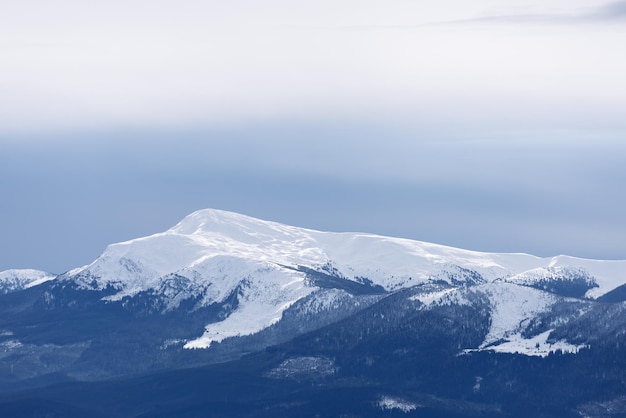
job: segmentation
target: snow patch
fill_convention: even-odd
[[[408,298],[413,301],[419,301],[424,304],[423,308],[428,309],[438,306],[455,305],[470,305],[471,303],[463,294],[463,289],[455,288],[449,288],[442,290],[418,294]]]
[[[405,413],[408,413],[417,409],[419,405],[402,399],[397,397],[387,396],[381,396],[377,404],[383,410],[393,410],[395,409]]]
[[[15,348],[22,347],[23,345],[20,341],[16,340],[9,340],[0,343],[0,350],[6,353],[11,351],[15,349]]]
[[[525,338],[519,333],[508,336],[507,341],[481,349],[502,353],[524,354],[530,356],[539,356],[544,357],[559,350],[564,353],[577,353],[584,348],[588,348],[588,345],[574,345],[563,340],[552,343],[548,342],[548,337],[553,330],[549,330],[531,338]],[[475,350],[467,350],[470,351],[477,351]]]

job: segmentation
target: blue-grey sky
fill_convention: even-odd
[[[0,19],[0,268],[37,268],[59,273],[94,260],[107,244],[165,230],[194,209],[213,207],[315,229],[376,232],[486,251],[528,252],[540,255],[566,254],[596,258],[626,258],[626,110],[626,2],[532,0],[352,1],[170,1],[95,2],[23,0],[3,3]]]

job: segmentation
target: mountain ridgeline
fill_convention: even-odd
[[[57,276],[34,270],[11,270],[0,273],[0,416],[88,416],[142,417],[173,416],[295,416],[574,417],[626,416],[626,261],[588,260],[565,256],[543,258],[525,254],[482,253],[411,240],[360,233],[329,233],[294,227],[229,212],[208,209],[193,213],[163,233],[111,245],[92,263]]]

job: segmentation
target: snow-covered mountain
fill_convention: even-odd
[[[501,254],[470,251],[424,242],[360,233],[336,233],[315,231],[257,219],[236,213],[208,209],[194,212],[166,232],[111,245],[91,264],[70,271],[58,278],[59,282],[71,282],[85,290],[110,290],[102,300],[112,303],[128,301],[139,295],[150,294],[157,300],[162,311],[176,310],[182,302],[192,300],[196,308],[219,304],[236,294],[237,306],[220,321],[207,323],[203,335],[189,336],[184,348],[204,348],[230,337],[254,334],[280,321],[285,311],[297,302],[313,295],[329,295],[320,291],[328,287],[346,290],[346,286],[373,293],[389,293],[416,286],[437,283],[446,287],[439,291],[414,298],[430,304],[461,295],[471,286],[472,292],[481,292],[489,298],[493,315],[491,329],[481,347],[492,347],[495,342],[519,337],[522,323],[547,310],[565,297],[597,298],[626,283],[626,261],[601,261],[562,256],[543,258],[525,254]]]
[[[269,222],[234,213],[208,209],[195,212],[165,232],[108,246],[93,263],[56,276],[31,270],[0,272],[0,394],[19,388],[51,387],[50,398],[77,407],[75,416],[87,416],[91,400],[118,396],[117,405],[133,399],[125,414],[107,402],[98,408],[103,416],[142,416],[149,410],[134,406],[137,392],[167,384],[159,399],[170,396],[171,417],[213,396],[218,410],[228,412],[223,399],[246,402],[251,411],[264,404],[270,416],[283,416],[288,404],[293,416],[313,416],[306,405],[325,387],[320,405],[344,405],[335,399],[351,399],[352,410],[336,409],[320,415],[379,416],[381,408],[391,413],[430,415],[428,407],[444,416],[511,416],[540,400],[533,415],[542,415],[544,406],[558,411],[551,416],[606,416],[593,412],[609,406],[626,413],[623,395],[626,384],[626,261],[601,261],[562,256],[543,258],[530,255],[474,252],[430,243],[361,233],[322,232]],[[74,388],[57,392],[57,382],[123,379],[167,371],[172,371],[156,385],[130,381],[120,395],[116,382],[95,388],[97,396],[76,396]],[[30,405],[28,398],[0,404],[2,415],[21,416]],[[239,389],[243,382],[253,381],[256,389],[272,386],[284,390],[281,400],[274,399],[273,390],[257,392],[254,399]],[[293,382],[300,382],[306,394],[300,403],[292,399]],[[235,378],[233,390],[221,383]],[[209,378],[190,377],[204,374],[212,367]],[[500,404],[507,405],[507,414],[500,414]],[[438,399],[443,393],[454,401]],[[458,413],[447,414],[451,404]],[[186,397],[196,392],[195,401]]]
[[[21,290],[38,285],[47,281],[54,279],[56,275],[44,271],[29,269],[13,269],[0,272],[0,294],[4,294]]]

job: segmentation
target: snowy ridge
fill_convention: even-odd
[[[18,291],[38,285],[50,280],[54,279],[56,275],[43,271],[30,269],[13,269],[0,272],[0,294]]]
[[[563,256],[542,258],[526,254],[495,254],[464,250],[435,244],[363,233],[332,233],[294,227],[225,211],[205,209],[193,213],[165,232],[108,246],[101,256],[89,265],[66,273],[61,279],[73,281],[85,289],[103,289],[109,286],[118,291],[106,300],[113,302],[150,290],[167,296],[167,309],[173,309],[185,298],[202,295],[203,306],[222,301],[238,288],[238,308],[223,321],[207,325],[204,335],[187,343],[186,348],[202,348],[228,337],[255,333],[280,320],[285,309],[318,289],[301,267],[331,275],[339,279],[357,283],[370,283],[389,292],[442,279],[453,286],[484,284],[486,292],[496,297],[526,298],[527,303],[512,313],[494,304],[495,313],[504,317],[495,321],[487,344],[512,333],[523,318],[546,309],[552,301],[545,293],[513,284],[497,283],[503,281],[520,282],[535,277],[545,278],[568,269],[582,272],[598,286],[588,291],[588,296],[596,298],[623,284],[626,261],[606,261],[586,260]],[[459,303],[454,292],[446,295],[451,303]],[[432,300],[422,302],[431,303],[440,295],[432,295]]]
[[[534,269],[521,273],[506,279],[506,281],[519,284],[528,285],[538,284],[544,281],[551,281],[558,280],[565,281],[579,279],[584,281],[591,287],[596,287],[598,286],[594,278],[584,269],[580,267],[565,266],[563,267],[556,267],[551,265],[551,266]]]
[[[69,272],[67,276],[79,281],[81,277],[91,277],[84,281],[85,286],[91,286],[91,279],[95,279],[99,286],[118,284],[128,295],[145,288],[156,288],[162,277],[185,269],[192,270],[203,264],[204,274],[214,257],[226,256],[268,263],[274,265],[318,267],[329,264],[344,277],[353,280],[363,276],[389,291],[425,282],[437,272],[452,265],[477,272],[488,281],[511,277],[533,269],[568,266],[582,267],[595,278],[599,285],[592,296],[598,297],[625,282],[626,261],[609,261],[587,260],[563,256],[542,258],[526,254],[507,254],[483,253],[417,241],[359,233],[329,233],[294,227],[224,211],[208,209],[195,212],[166,232],[109,246],[99,258],[89,265]]]
[[[445,289],[419,294],[411,297],[410,300],[419,301],[424,304],[423,305],[422,309],[429,309],[436,306],[453,305],[470,305],[471,303],[463,294],[465,289],[459,288],[447,288]]]
[[[582,268],[592,275],[599,287],[588,290],[586,296],[595,299],[612,290],[626,283],[626,260],[594,260],[584,259],[562,255],[552,258],[549,267],[558,267],[576,266]]]

